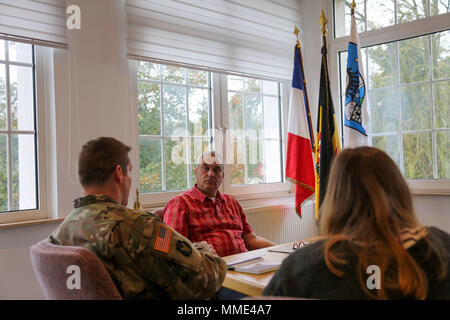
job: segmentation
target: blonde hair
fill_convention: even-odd
[[[399,292],[402,296],[425,299],[428,288],[428,277],[417,261],[411,256],[403,245],[399,236],[402,230],[420,226],[414,215],[412,199],[408,186],[399,169],[390,157],[381,150],[370,147],[360,147],[353,149],[344,149],[333,161],[325,197],[320,209],[321,223],[321,233],[328,236],[324,246],[326,263],[331,272],[340,277],[346,275],[337,265],[344,266],[348,264],[348,250],[343,249],[345,244],[358,257],[357,272],[361,286],[366,293],[373,298],[386,299],[388,291]],[[381,275],[381,289],[369,292],[363,279],[367,267],[372,264],[380,266]],[[443,248],[424,237],[429,249],[427,257],[434,251],[439,259],[441,268],[439,276],[443,278],[446,274],[446,262]]]

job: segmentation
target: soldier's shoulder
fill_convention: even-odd
[[[93,203],[82,206],[79,207],[74,209],[74,211],[95,212],[101,211],[102,212],[114,213],[122,215],[127,211],[127,208],[119,204],[111,202],[99,202],[97,203]]]
[[[125,211],[127,219],[145,222],[146,221],[162,221],[157,215],[149,211],[143,210],[137,210],[133,209],[125,208]]]
[[[126,225],[133,229],[141,230],[151,227],[156,226],[164,222],[156,215],[150,212],[142,210],[137,210],[125,208],[124,215],[120,225]]]

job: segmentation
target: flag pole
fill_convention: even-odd
[[[328,94],[328,80],[327,76],[328,74],[326,56],[326,34],[327,30],[325,26],[328,22],[325,16],[323,9],[321,11],[321,15],[318,23],[322,26],[321,31],[322,36],[323,44],[321,51],[322,55],[322,64],[325,68],[324,72],[325,78],[325,87],[326,85],[325,91],[327,96],[326,100],[328,104],[329,99]],[[319,223],[318,225],[319,219],[319,178],[318,167],[316,167],[316,185],[315,191],[316,195],[315,212],[316,227],[319,228]],[[315,151],[314,151],[316,159],[316,166],[318,165],[320,155],[319,154],[319,147],[317,144]],[[319,108],[319,119],[322,118],[321,114],[321,110]],[[320,133],[322,124],[320,124],[318,129]]]
[[[350,6],[351,8],[351,15],[354,15],[354,12],[356,5],[355,1],[353,0]]]
[[[325,55],[326,53],[326,35],[327,31],[326,27],[325,27],[328,22],[328,21],[325,16],[323,9],[322,9],[320,18],[319,23],[322,26],[321,31],[323,43],[322,51],[325,50]],[[322,54],[324,53],[323,51]]]
[[[296,25],[295,26],[293,33],[297,36],[296,46],[296,50],[298,50],[300,66],[303,77],[303,83],[305,95],[305,102],[307,117],[309,133],[310,135],[312,152],[315,153],[315,143],[312,124],[311,118],[311,114],[309,104],[309,100],[307,90],[305,75],[304,71],[302,55],[301,50],[301,45],[298,36],[299,31]]]
[[[322,36],[323,44],[321,51],[322,55],[322,59],[324,59],[324,61],[325,73],[324,71],[325,76],[326,96],[327,96],[326,100],[328,104],[329,98],[328,96],[329,92],[329,86],[328,71],[327,58],[326,60],[327,51],[326,34],[328,30],[327,31],[326,25],[328,21],[324,13],[323,8],[321,11],[321,15],[319,20],[319,24],[322,26],[321,31]]]

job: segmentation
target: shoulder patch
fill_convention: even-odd
[[[173,231],[169,228],[165,227],[164,225],[160,225],[157,232],[156,239],[154,245],[154,249],[161,252],[168,253],[170,248],[170,246],[172,239]]]
[[[177,250],[181,252],[184,256],[188,257],[192,255],[192,248],[187,242],[182,240],[178,240],[176,246]]]

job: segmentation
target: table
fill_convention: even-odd
[[[233,271],[228,270],[223,286],[224,287],[243,293],[250,296],[258,296],[262,295],[264,289],[268,284],[276,271],[271,272],[259,275],[250,274]],[[261,249],[254,250],[241,253],[224,257],[223,258],[228,264],[243,259],[249,259],[260,256],[268,260],[277,261],[281,262],[289,255],[286,253],[272,252],[268,250],[274,247],[269,247]]]
[[[276,272],[274,271],[259,275],[250,274],[228,270],[227,274],[224,281],[223,286],[224,287],[240,292],[250,296],[261,296],[265,287],[266,287]],[[259,257],[263,257],[265,259],[278,262],[282,262],[289,254],[288,253],[274,252],[269,251],[269,250],[277,247],[286,245],[286,243],[275,246],[245,252],[233,255],[222,257],[228,264],[241,260]],[[302,240],[310,243],[327,238],[323,236],[318,236]],[[292,245],[294,242],[290,242]]]

